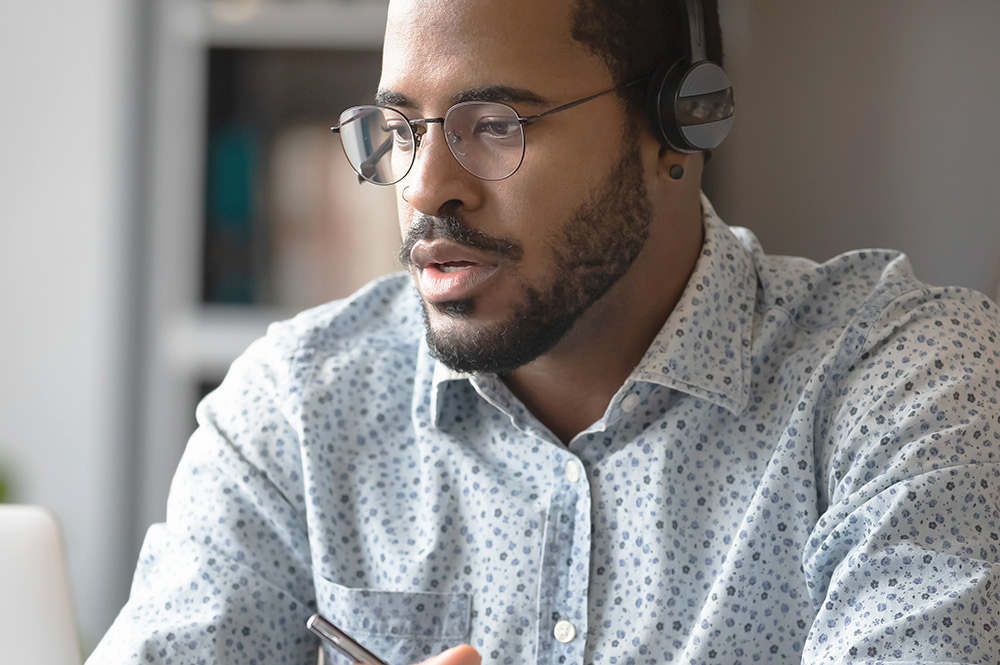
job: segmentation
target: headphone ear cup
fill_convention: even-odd
[[[685,69],[683,61],[674,61],[660,66],[650,79],[647,96],[647,101],[653,132],[660,144],[678,152],[690,152],[684,144],[683,138],[677,128],[675,117],[674,101],[677,95],[677,89]]]
[[[715,149],[725,139],[732,127],[734,116],[734,106],[731,81],[723,69],[712,62],[702,61],[688,67],[683,60],[666,66],[657,71],[651,79],[647,97],[654,131],[661,144],[677,152],[690,153]]]

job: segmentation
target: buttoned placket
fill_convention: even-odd
[[[587,630],[591,543],[591,494],[585,466],[581,459],[565,448],[552,445],[553,490],[550,500],[543,543],[541,586],[538,607],[538,645],[537,662],[553,665],[583,665]]]

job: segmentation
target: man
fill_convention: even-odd
[[[367,143],[358,174],[397,187],[406,274],[380,280],[352,297],[275,326],[235,364],[224,384],[199,407],[199,422],[172,489],[167,522],[149,531],[130,600],[91,663],[305,663],[318,647],[303,625],[318,610],[391,664],[551,663],[996,662],[1000,649],[996,567],[1000,542],[1000,354],[997,307],[979,294],[919,284],[902,256],[888,252],[851,253],[824,264],[766,256],[749,231],[725,227],[699,192],[703,155],[674,151],[655,138],[641,100],[645,85],[629,85],[683,50],[677,6],[569,0],[392,0],[378,102],[393,111],[351,110],[340,128],[366,117],[362,143],[381,130],[395,143]],[[475,127],[494,148],[474,147],[456,119],[475,100]],[[496,104],[509,105],[522,119],[586,99],[519,129]],[[523,134],[523,161],[507,159]]]

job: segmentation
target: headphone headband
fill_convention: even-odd
[[[707,60],[707,47],[705,43],[704,17],[701,0],[685,0],[686,16],[688,23],[688,63],[695,63]]]
[[[732,84],[728,76],[720,66],[707,60],[703,9],[701,0],[683,0],[687,23],[687,56],[673,63],[666,63],[651,77],[648,93],[648,100],[654,131],[662,144],[678,152],[690,153],[715,149],[727,136],[732,126],[734,115]]]

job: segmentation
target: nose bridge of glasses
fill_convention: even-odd
[[[445,118],[441,117],[436,118],[421,118],[408,121],[414,136],[414,141],[417,146],[419,146],[423,136],[428,130],[428,125],[435,124],[439,124],[444,125]]]
[[[420,118],[408,121],[412,129],[414,145],[419,148],[425,135],[429,132],[429,125],[437,124],[441,126],[443,132],[444,144],[448,149],[445,154],[450,153],[449,159],[454,158],[463,169],[468,170],[463,161],[464,154],[456,151],[455,141],[448,128],[448,116],[443,117]],[[437,159],[425,154],[426,150],[436,151],[438,149],[429,147],[421,150],[414,150],[412,158],[415,165],[418,161],[425,162],[429,159],[433,160]],[[431,167],[428,162],[423,168],[439,169],[440,165]]]

